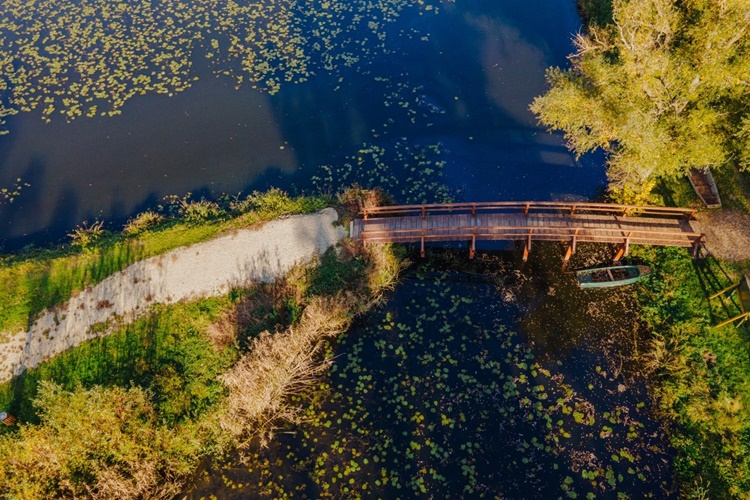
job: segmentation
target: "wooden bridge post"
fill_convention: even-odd
[[[476,242],[477,229],[475,228],[474,228],[470,245],[470,251],[469,256],[470,260],[473,260],[475,256]]]
[[[572,238],[564,254],[563,259],[562,269],[564,272],[567,268],[568,263],[572,255],[575,253],[576,249],[577,236],[580,229],[576,229]]]
[[[529,232],[526,241],[524,245],[523,260],[525,263],[528,259],[529,254],[531,246],[532,237],[533,229],[529,229]]]
[[[629,252],[630,239],[632,235],[632,231],[630,232],[629,232],[626,238],[623,246],[624,248],[624,256],[627,257]]]
[[[698,236],[695,240],[692,246],[692,258],[695,259],[697,258],[700,250],[700,245],[702,240],[702,236]]]
[[[425,232],[423,229],[421,232],[421,247],[420,254],[423,259],[425,256]]]
[[[613,258],[613,262],[619,261],[623,256],[625,253],[625,246],[624,244],[619,246],[617,251],[614,257]]]

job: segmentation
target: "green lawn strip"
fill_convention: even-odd
[[[750,346],[747,327],[737,329],[730,325],[717,329],[711,325],[739,313],[736,301],[714,299],[710,303],[706,297],[732,282],[740,274],[727,263],[710,259],[694,262],[683,249],[642,249],[634,250],[634,255],[646,259],[652,266],[654,273],[637,292],[644,318],[653,333],[654,342],[649,351],[655,370],[655,392],[662,413],[676,425],[670,426],[670,440],[676,451],[675,468],[680,490],[685,497],[706,498],[743,498],[750,493],[750,360]]]
[[[13,381],[0,385],[0,407],[18,417],[21,422],[37,422],[37,415],[32,403],[41,381],[53,381],[66,390],[74,390],[80,385],[87,387],[98,385],[126,387],[136,385],[149,390],[162,420],[175,423],[185,418],[196,418],[221,399],[224,386],[215,378],[229,367],[237,352],[229,347],[217,352],[206,335],[206,327],[231,306],[233,299],[229,296],[167,306],[157,305],[152,307],[150,314],[105,337],[86,342],[42,363],[38,368],[28,371]]]
[[[333,200],[323,197],[305,197],[291,198],[279,190],[272,190],[266,193],[251,195],[252,201],[238,208],[247,211],[223,216],[215,219],[190,221],[183,218],[168,219],[160,225],[145,231],[133,238],[127,238],[121,234],[111,234],[106,236],[95,245],[84,250],[67,247],[52,249],[32,249],[17,255],[11,255],[0,258],[0,303],[4,304],[0,311],[0,332],[12,333],[28,327],[35,315],[47,308],[64,303],[74,293],[97,283],[137,261],[165,253],[179,247],[206,241],[230,230],[249,227],[260,222],[267,221],[283,215],[311,213],[330,205]]]

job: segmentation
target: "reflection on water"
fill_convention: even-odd
[[[149,95],[135,97],[123,106],[122,115],[111,118],[79,118],[68,125],[59,119],[44,125],[38,112],[17,115],[10,120],[11,133],[0,138],[0,186],[11,186],[18,176],[31,184],[13,204],[0,206],[0,235],[8,249],[33,241],[46,242],[62,237],[71,226],[95,217],[119,223],[134,212],[156,204],[165,194],[237,192],[274,185],[289,189],[309,189],[320,164],[340,165],[366,145],[387,147],[397,140],[416,145],[440,145],[445,163],[441,180],[457,199],[552,199],[593,196],[604,180],[597,158],[585,158],[583,166],[564,148],[561,137],[540,130],[527,107],[533,97],[544,89],[544,70],[549,65],[566,63],[564,57],[571,49],[570,35],[580,27],[573,2],[504,2],[446,2],[438,15],[409,8],[378,30],[385,37],[387,50],[363,50],[362,58],[350,66],[342,64],[333,71],[321,70],[302,83],[283,84],[276,95],[262,94],[245,85],[235,91],[233,79],[213,77],[205,62],[194,62],[201,80],[188,90],[175,96]],[[397,157],[383,157],[392,177],[406,181],[408,169]],[[363,33],[363,39],[372,43],[372,33]],[[356,46],[357,39],[347,39],[348,46]]]

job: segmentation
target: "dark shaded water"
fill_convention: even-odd
[[[0,237],[8,250],[30,242],[44,243],[56,240],[81,221],[102,218],[113,225],[122,223],[128,216],[158,203],[165,194],[198,193],[212,195],[278,186],[292,190],[337,189],[343,180],[369,180],[353,175],[340,180],[342,165],[355,161],[364,147],[384,148],[378,158],[390,169],[389,178],[419,184],[410,178],[400,144],[437,146],[432,162],[441,162],[442,171],[422,173],[424,183],[440,182],[455,200],[540,199],[587,198],[596,195],[605,181],[599,158],[586,157],[579,162],[564,148],[560,135],[550,135],[539,128],[527,105],[545,89],[544,72],[550,65],[564,65],[571,48],[570,37],[581,27],[573,1],[559,2],[539,0],[527,2],[447,2],[438,15],[424,15],[409,9],[384,29],[390,43],[391,53],[373,52],[352,67],[320,72],[304,83],[283,85],[276,96],[258,92],[246,85],[237,90],[228,78],[215,78],[200,60],[195,63],[200,80],[190,89],[174,96],[144,95],[126,102],[121,115],[109,118],[80,118],[66,124],[60,117],[45,125],[37,112],[19,114],[9,120],[11,134],[0,137],[0,187],[10,187],[18,177],[31,184],[12,204],[0,205]],[[312,182],[324,163],[338,173],[331,182]]]
[[[525,272],[519,272],[507,255],[480,255],[479,275],[440,271],[456,267],[450,260],[437,267],[423,265],[413,271],[386,304],[345,335],[329,351],[335,359],[332,371],[309,400],[299,402],[306,408],[303,423],[279,430],[270,447],[252,450],[247,464],[214,469],[191,494],[191,498],[204,498],[213,493],[222,498],[244,498],[248,496],[318,498],[623,498],[668,498],[671,485],[668,449],[644,382],[621,359],[631,353],[633,318],[621,304],[631,297],[629,288],[597,294],[577,288],[572,276],[559,273],[559,256],[554,245],[541,245]],[[582,252],[595,259],[595,254],[584,248]]]

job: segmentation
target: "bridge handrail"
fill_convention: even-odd
[[[420,228],[376,230],[364,230],[361,234],[362,240],[369,241],[381,239],[435,237],[466,238],[488,236],[513,236],[550,237],[587,239],[588,237],[605,238],[616,240],[632,239],[630,240],[645,239],[663,241],[700,241],[705,235],[701,233],[666,231],[643,229],[625,229],[617,230],[610,228],[570,227],[550,226],[546,227],[534,226],[486,226],[473,228],[460,227]],[[622,235],[603,234],[620,231]]]
[[[511,201],[504,202],[491,202],[431,204],[387,206],[367,208],[361,212],[365,220],[372,216],[386,216],[416,214],[426,217],[429,213],[452,212],[465,212],[469,211],[474,215],[479,211],[521,211],[527,214],[531,212],[554,211],[567,211],[573,214],[583,212],[595,212],[605,214],[618,214],[622,216],[647,215],[674,216],[690,219],[694,218],[696,210],[688,208],[667,207],[601,203],[577,202],[551,202],[525,201],[521,202]]]

